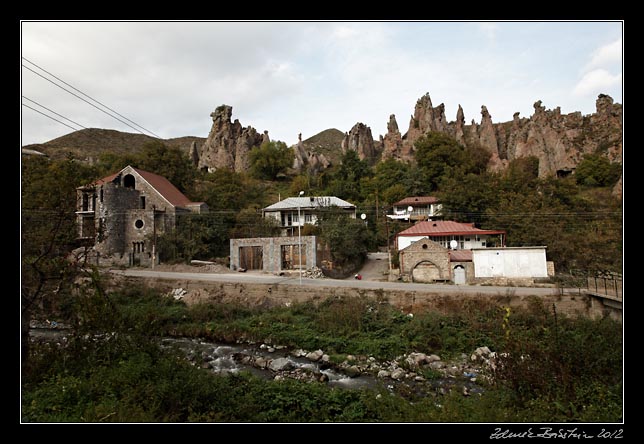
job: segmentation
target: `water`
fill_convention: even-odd
[[[265,379],[285,378],[326,381],[329,386],[355,389],[365,387],[374,388],[382,384],[376,378],[370,375],[349,376],[329,367],[327,363],[321,362],[314,362],[302,357],[291,356],[286,349],[272,351],[246,344],[221,344],[186,338],[164,338],[161,342],[163,348],[175,348],[185,353],[187,359],[197,365],[204,367],[217,374],[234,374],[244,370]],[[279,371],[268,368],[257,368],[265,362],[268,367],[272,363],[281,363]]]

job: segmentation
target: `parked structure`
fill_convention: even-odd
[[[78,235],[81,240],[92,246],[98,261],[122,265],[141,265],[158,263],[158,255],[156,251],[156,236],[172,229],[175,225],[177,215],[184,213],[203,213],[209,211],[205,202],[192,202],[164,177],[129,166],[120,171],[86,186],[77,188],[77,207]]]
[[[306,270],[317,266],[317,245],[315,236],[293,237],[247,238],[230,240],[230,270],[259,270],[272,273],[289,270]]]
[[[298,234],[298,227],[302,227],[306,224],[315,224],[318,219],[320,212],[326,209],[336,208],[338,210],[352,218],[356,219],[356,208],[353,204],[333,196],[328,196],[312,197],[289,197],[267,207],[262,210],[263,216],[276,219],[282,229],[283,236],[293,236]]]
[[[441,217],[442,206],[439,202],[438,198],[431,196],[419,196],[415,197],[408,197],[393,204],[393,214],[387,215],[388,218],[395,220],[409,220],[424,221]]]
[[[483,230],[475,227],[473,223],[461,223],[453,221],[426,221],[419,222],[407,229],[397,234],[396,239],[397,249],[400,251],[422,238],[427,237],[431,240],[446,248],[462,250],[464,249],[483,248],[488,247],[491,239],[498,238],[500,246],[505,246],[505,230]],[[456,241],[456,248],[452,248],[451,241]]]

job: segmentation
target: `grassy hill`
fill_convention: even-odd
[[[319,154],[323,154],[326,158],[334,164],[339,164],[341,153],[341,144],[344,137],[344,133],[337,129],[327,129],[303,141],[304,146],[307,151],[311,151]]]
[[[169,146],[177,147],[187,152],[194,140],[199,145],[205,142],[205,138],[189,136],[169,139],[159,139],[142,134],[122,132],[117,130],[90,128],[73,132],[41,144],[26,145],[22,148],[35,150],[46,154],[53,159],[64,158],[69,152],[76,158],[83,160],[97,159],[101,153],[110,152],[118,154],[135,153],[140,150],[143,145],[151,141],[160,140]]]

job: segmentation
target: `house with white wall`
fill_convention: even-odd
[[[440,203],[438,198],[433,196],[416,196],[412,197],[407,197],[393,204],[392,213],[387,215],[387,217],[393,220],[412,220],[421,221],[441,217],[442,206]]]
[[[282,229],[283,236],[293,236],[298,234],[298,229],[306,224],[315,225],[321,212],[327,210],[335,210],[354,219],[356,218],[356,206],[348,202],[333,196],[306,196],[302,197],[289,197],[267,207],[262,210],[263,217],[275,219]]]
[[[453,249],[466,250],[477,248],[487,248],[492,240],[502,246],[505,245],[505,240],[506,234],[505,230],[485,230],[474,227],[474,223],[461,223],[453,221],[440,221],[427,221],[419,222],[406,229],[397,234],[396,239],[396,243],[398,251],[425,237],[445,248]]]

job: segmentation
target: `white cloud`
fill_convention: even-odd
[[[613,42],[602,46],[593,52],[591,60],[586,67],[586,70],[601,67],[605,67],[616,64],[621,65],[622,59],[622,37]]]
[[[578,96],[586,96],[603,92],[607,89],[618,85],[622,80],[622,74],[613,75],[604,69],[596,69],[585,74],[575,87],[572,93]]]

